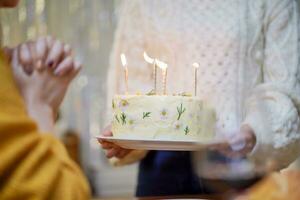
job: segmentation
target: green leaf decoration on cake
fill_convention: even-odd
[[[122,111],[120,118],[122,122],[123,125],[126,124],[126,119],[127,117],[125,113],[123,112]]]
[[[156,95],[156,93],[153,88],[150,92],[146,93],[146,95],[151,96]]]
[[[115,103],[113,99],[112,102],[112,108],[115,109],[116,105],[115,107]]]
[[[118,115],[115,115],[115,118],[118,123],[120,123],[120,121]]]
[[[161,119],[167,119],[168,117],[168,110],[166,109],[162,109],[160,112]]]
[[[186,136],[190,131],[188,126],[186,126],[184,130]]]
[[[186,110],[186,108],[183,108],[183,104],[181,103],[182,104],[178,107],[177,108],[178,115],[177,120],[181,120],[180,119],[182,115]]]
[[[151,117],[150,116],[151,112],[143,112],[143,119]]]

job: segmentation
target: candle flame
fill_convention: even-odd
[[[127,62],[125,54],[122,53],[120,56],[121,58],[121,62],[123,67],[126,67],[127,63]]]
[[[199,63],[196,63],[196,62],[191,65],[195,68],[199,68],[200,64],[199,66]]]
[[[156,60],[156,62],[159,68],[163,69],[167,69],[168,65],[165,63],[159,60]]]
[[[153,64],[154,60],[153,58],[149,57],[145,51],[144,51],[143,55],[146,62]]]

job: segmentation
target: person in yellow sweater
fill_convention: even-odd
[[[74,61],[70,54],[70,48],[58,41],[50,38],[42,38],[34,42],[29,42],[12,49],[0,49],[0,199],[20,199],[24,200],[29,199],[33,199],[37,200],[46,199],[72,200],[77,199],[83,200],[89,198],[89,188],[85,178],[78,166],[70,159],[60,141],[52,135],[54,123],[55,113],[63,98],[69,83],[73,79],[80,69],[80,65]],[[17,6],[18,0],[0,0],[0,7],[8,7]]]

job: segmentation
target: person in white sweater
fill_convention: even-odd
[[[142,56],[144,51],[151,56],[164,61],[169,64],[168,77],[168,94],[193,91],[193,83],[191,79],[193,71],[192,62],[200,63],[198,91],[199,97],[210,101],[216,109],[218,134],[230,135],[237,132],[235,141],[244,142],[241,148],[236,151],[229,149],[218,149],[227,154],[237,154],[241,156],[246,156],[255,163],[263,163],[268,158],[273,158],[277,161],[278,169],[284,168],[298,157],[300,149],[300,121],[299,117],[300,105],[300,76],[299,57],[300,53],[299,44],[299,11],[295,0],[192,0],[188,1],[174,0],[132,0],[122,2],[119,24],[117,28],[108,79],[108,99],[112,99],[112,95],[124,92],[124,84],[121,79],[120,54],[124,53],[127,57],[130,72],[129,87],[130,92],[140,91],[147,92],[151,90],[152,83],[151,74],[152,67],[147,65]],[[200,188],[186,189],[191,185],[195,185],[193,172],[179,177],[171,177],[171,173],[185,173],[192,166],[188,164],[175,166],[169,163],[189,162],[189,154],[183,156],[177,152],[143,152],[126,150],[109,143],[102,141],[102,147],[107,150],[107,156],[112,159],[115,165],[128,164],[142,159],[140,167],[139,180],[137,192],[137,196],[169,195],[181,193],[190,194],[202,192]],[[103,134],[110,135],[112,131],[108,128]],[[174,183],[172,187],[165,187],[166,183]],[[174,172],[173,168],[181,168]]]

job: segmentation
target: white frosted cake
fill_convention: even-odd
[[[215,111],[202,100],[196,97],[180,96],[139,95],[125,95],[123,96],[115,96],[112,102],[113,112],[112,130],[114,137],[126,139],[140,139],[147,140],[151,139],[160,140],[191,141],[209,141],[214,137],[215,117]]]

